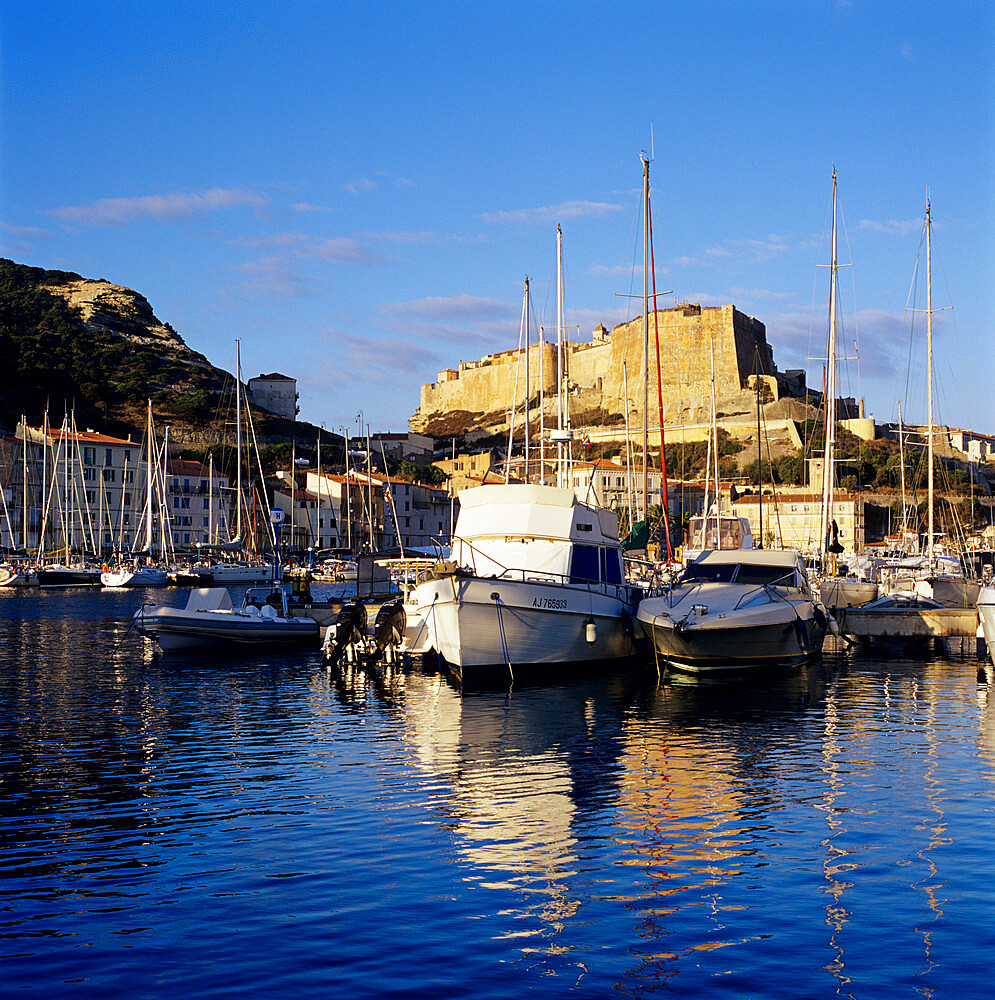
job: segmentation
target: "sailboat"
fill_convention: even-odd
[[[819,577],[819,592],[822,603],[829,608],[859,607],[877,598],[878,588],[877,583],[857,579],[855,575],[841,575],[837,572],[838,566],[837,556],[843,553],[833,512],[835,487],[836,415],[837,322],[838,270],[837,243],[837,176],[834,169],[833,177],[831,257],[826,379],[824,407],[825,442],[823,457],[822,499],[816,564]]]
[[[562,232],[557,227],[557,352],[558,364],[557,427],[549,433],[549,442],[556,445],[557,486],[509,482],[462,490],[449,561],[437,561],[426,580],[412,589],[406,605],[424,625],[431,645],[465,684],[495,669],[506,670],[513,681],[515,668],[530,666],[547,671],[559,665],[617,660],[635,652],[632,618],[636,591],[624,581],[617,514],[581,501],[570,487],[572,437],[565,367],[562,250]]]
[[[47,499],[43,496],[44,507],[39,542],[39,564],[35,570],[39,586],[46,588],[99,585],[100,569],[83,559],[73,559],[74,540],[75,536],[74,512],[78,510],[75,460],[76,440],[75,418],[66,413],[59,435],[59,450],[53,453],[53,473]],[[62,532],[64,562],[40,563],[44,555],[45,532],[49,509],[56,494],[56,471],[61,450],[63,476],[60,517]],[[46,423],[43,435],[43,476],[45,467],[45,450],[49,445],[49,428],[46,415]]]
[[[221,561],[197,569],[196,573],[202,585],[254,584],[279,579],[279,567],[244,561]],[[227,550],[241,548],[242,542],[243,489],[242,484],[242,414],[241,409],[243,389],[241,379],[240,344],[236,339],[236,377],[235,381],[236,405],[236,535],[232,542],[219,548]]]
[[[149,587],[164,586],[169,582],[166,570],[150,562],[153,545],[153,535],[152,510],[155,478],[153,474],[154,436],[151,402],[151,398],[148,402],[146,443],[147,452],[146,463],[146,499],[145,516],[146,520],[145,561],[140,561],[136,558],[130,565],[119,565],[115,567],[105,567],[100,576],[100,582],[104,587],[115,589],[130,587]]]
[[[924,551],[918,556],[901,560],[890,574],[882,573],[882,579],[891,578],[891,591],[909,595],[910,599],[928,602],[934,601],[946,607],[974,607],[978,600],[980,583],[964,578],[962,562],[941,552],[935,527],[934,483],[935,479],[934,442],[934,384],[932,320],[933,315],[931,277],[932,242],[931,237],[931,206],[927,199],[924,227],[926,250],[927,388],[927,415],[928,419],[927,440],[927,528]]]

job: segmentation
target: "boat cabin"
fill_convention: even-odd
[[[793,550],[729,550],[707,550],[687,565],[680,579],[680,584],[719,583],[728,583],[759,587],[768,585],[799,589],[808,589],[809,583],[801,555]]]
[[[570,490],[545,485],[510,484],[481,486],[460,492],[460,509],[450,556],[456,565],[479,576],[622,585],[624,581],[617,518],[614,512],[585,504]]]
[[[713,506],[709,514],[692,517],[689,522],[688,534],[685,543],[684,552],[686,561],[690,561],[703,551],[712,550],[732,550],[753,549],[754,541],[751,528],[747,518],[725,512],[717,514]]]

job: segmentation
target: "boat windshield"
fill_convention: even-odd
[[[684,580],[688,582],[734,582],[738,584],[757,586],[770,585],[795,586],[794,571],[783,566],[771,566],[733,563],[711,564],[706,562],[689,564],[684,575]]]
[[[795,586],[794,571],[790,568],[779,566],[748,565],[740,564],[736,579],[736,583],[761,586],[766,585]]]
[[[731,582],[738,564],[724,564],[690,563],[686,569],[684,575],[684,581],[717,582]]]

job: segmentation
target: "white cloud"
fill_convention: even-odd
[[[730,294],[737,298],[770,301],[786,301],[792,299],[792,294],[787,292],[778,292],[771,290],[759,288],[750,289],[736,288],[730,288]]]
[[[247,207],[260,211],[266,209],[270,203],[269,198],[256,192],[240,188],[213,188],[198,192],[179,192],[124,198],[101,199],[86,205],[61,207],[49,210],[51,214],[65,222],[91,226],[124,226],[143,218],[149,218],[162,222],[173,222],[191,219],[203,214],[223,209]]]
[[[350,194],[357,195],[361,193],[376,190],[379,186],[378,182],[364,177],[352,182],[347,183],[343,186]]]
[[[334,207],[304,202],[298,202],[291,205],[293,211],[305,213],[331,213],[337,211]]]
[[[506,303],[499,300],[462,294],[450,297],[431,297],[405,302],[386,304],[382,307],[384,311],[399,318],[450,322],[467,322],[482,321],[489,322],[511,318],[513,314],[511,307]]]
[[[346,237],[320,237],[298,231],[289,231],[249,237],[242,237],[234,241],[234,245],[252,248],[265,248],[270,247],[284,250],[298,258],[344,262],[378,262],[384,259],[354,238]]]
[[[42,228],[29,226],[19,226],[3,222],[0,223],[0,252],[12,256],[16,254],[26,254],[31,252],[39,241],[45,241],[51,239],[52,235],[49,231]]]
[[[625,277],[633,273],[633,266],[624,264],[608,265],[603,265],[593,264],[587,269],[588,273],[594,276],[602,276]]]
[[[359,238],[380,241],[401,243],[424,244],[436,242],[437,238],[435,233],[428,231],[406,231],[396,230],[394,231],[378,231],[362,232],[357,234]]]
[[[249,277],[240,287],[240,291],[249,296],[267,298],[277,295],[287,298],[306,298],[314,294],[315,280],[298,269],[293,268],[284,259],[277,257],[264,257],[255,261],[247,262],[237,265],[236,269]]]
[[[499,211],[482,213],[481,218],[488,223],[509,223],[550,224],[564,219],[602,216],[621,210],[622,206],[608,203],[585,201],[570,201],[551,206]]]
[[[881,221],[864,219],[859,221],[856,229],[867,230],[878,233],[903,236],[913,235],[921,230],[924,221],[920,218],[908,220],[895,220]]]
[[[426,379],[433,377],[441,362],[435,353],[420,342],[407,338],[376,337],[356,335],[337,330],[326,333],[325,338],[335,358],[334,364],[326,365],[329,379],[336,381],[360,381],[364,384],[373,383],[391,386],[395,392],[400,378],[403,385],[410,384],[412,373],[423,372]]]

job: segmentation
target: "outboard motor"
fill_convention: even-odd
[[[328,660],[334,663],[338,662],[347,646],[364,638],[366,633],[367,621],[366,605],[357,600],[344,603],[326,634],[324,654]]]
[[[376,617],[373,630],[375,647],[374,655],[378,656],[386,652],[388,663],[393,659],[393,651],[400,646],[404,638],[406,623],[406,614],[400,600],[395,600],[383,604],[379,610]]]

